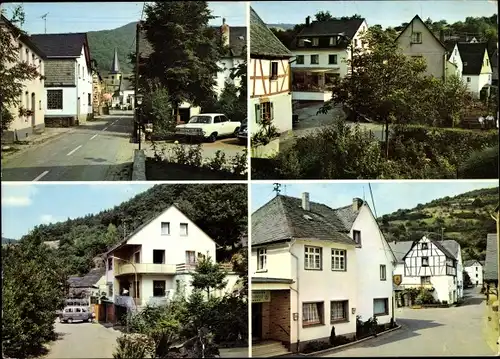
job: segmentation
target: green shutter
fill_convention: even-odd
[[[260,124],[261,122],[260,105],[261,104],[255,104],[255,120],[257,124]]]
[[[274,103],[270,102],[270,119],[273,120],[274,120],[274,109],[273,104]]]

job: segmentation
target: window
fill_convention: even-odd
[[[264,102],[262,103],[254,105],[256,106],[256,117],[257,123],[265,123],[265,122],[273,120],[274,116],[274,112],[273,103],[271,102]]]
[[[305,43],[304,39],[299,39],[298,42],[298,47],[304,47],[305,45]]]
[[[337,64],[337,55],[333,54],[329,55],[329,64]]]
[[[222,117],[220,116],[215,116],[214,119],[214,123],[219,123],[223,122],[222,119]]]
[[[422,248],[420,249],[424,250],[428,250],[428,243],[423,243],[421,244]]]
[[[421,44],[422,42],[422,36],[421,32],[413,32],[411,36],[411,43],[417,44]]]
[[[361,244],[361,232],[357,230],[353,230],[353,238],[356,244]]]
[[[467,82],[470,83],[471,81],[471,77],[467,77]]]
[[[322,249],[321,247],[317,247],[305,246],[304,249],[304,253],[305,258],[304,268],[307,270],[322,270]]]
[[[296,63],[299,64],[304,64],[304,55],[297,55],[296,58]]]
[[[330,37],[329,40],[329,45],[332,46],[336,46],[337,44],[337,38],[335,37]]]
[[[88,311],[84,308],[81,308],[81,312],[85,313]]]
[[[168,222],[162,222],[161,225],[161,235],[170,235],[170,223]]]
[[[454,51],[454,54],[456,57],[458,52],[456,48]]]
[[[113,258],[108,258],[108,270],[112,270],[113,268]]]
[[[63,109],[63,90],[47,90],[47,109],[51,110],[54,109]]]
[[[267,249],[262,248],[257,250],[257,270],[266,270],[267,266]]]
[[[387,315],[389,314],[388,307],[388,298],[382,298],[378,299],[373,299],[373,304],[374,316],[378,316]]]
[[[153,296],[156,297],[165,297],[166,285],[166,281],[160,281],[154,280],[153,283]]]
[[[331,323],[333,323],[341,321],[347,321],[348,319],[348,301],[331,301],[330,305],[331,305],[330,319]]]
[[[85,79],[85,68],[86,67],[82,66],[82,78]]]
[[[180,235],[183,236],[187,236],[188,234],[188,224],[186,223],[180,223]]]
[[[75,308],[75,312],[77,313],[81,313],[81,308],[77,308],[79,307]]]
[[[380,270],[380,280],[382,281],[386,281],[387,277],[386,279],[386,265],[380,265],[379,272]]]
[[[165,250],[153,250],[153,263],[156,264],[164,264],[165,262]]]
[[[422,267],[428,267],[429,265],[429,258],[425,256],[426,257],[422,257],[421,259],[421,263]]]
[[[134,255],[134,262],[136,263],[140,263],[140,252],[135,252]]]
[[[271,64],[271,74],[270,79],[272,80],[276,80],[278,77],[278,62],[274,61],[272,61]]]
[[[478,270],[478,267],[475,267],[477,273]]]
[[[476,273],[476,278],[478,278],[478,273]]]
[[[26,61],[29,65],[30,64],[29,51],[29,49],[27,48],[25,49],[26,57]]]
[[[319,64],[319,55],[310,55],[311,63],[312,64]]]
[[[354,39],[354,46],[357,47],[358,45],[358,40],[356,39]]]
[[[92,104],[91,94],[89,92],[88,97],[88,105],[91,106]]]
[[[80,79],[80,66],[78,63],[78,75]]]
[[[186,263],[192,265],[196,264],[196,252],[194,251],[186,251]]]
[[[319,38],[313,38],[312,41],[312,46],[318,46],[319,44]]]
[[[422,276],[421,279],[421,285],[430,285],[431,283],[431,277],[429,276]]]
[[[489,66],[489,61],[490,60],[486,59],[486,65]]]
[[[346,252],[345,250],[337,249],[332,249],[332,271],[345,271],[346,269]]]
[[[304,327],[305,326],[323,324],[324,322],[323,318],[324,310],[324,302],[315,302],[313,303],[303,303],[302,323]]]

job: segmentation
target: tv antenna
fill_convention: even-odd
[[[276,192],[276,195],[279,195],[281,191],[281,184],[279,183],[275,183],[274,182],[273,187],[274,185],[273,192]]]
[[[44,20],[44,25],[45,35],[47,32],[47,15],[50,13],[45,13],[45,14],[40,17],[40,18]]]

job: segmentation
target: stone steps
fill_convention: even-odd
[[[289,351],[280,342],[276,341],[267,341],[256,344],[252,345],[252,357],[275,357],[289,354]]]

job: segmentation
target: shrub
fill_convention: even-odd
[[[248,169],[248,151],[245,147],[241,154],[236,154],[236,155],[232,157],[231,161],[233,172],[237,175],[242,175],[246,173]]]
[[[215,156],[208,160],[207,165],[207,167],[211,169],[211,170],[218,171],[222,170],[226,164],[226,156],[224,152],[220,150],[216,150]]]
[[[459,170],[459,174],[460,178],[473,179],[498,178],[499,148],[498,144],[495,146],[472,152],[470,156],[465,161]]]
[[[418,305],[427,304],[431,304],[435,303],[433,295],[428,289],[423,288],[416,297],[415,302]]]
[[[349,338],[345,336],[339,335],[340,336],[336,336],[334,342],[333,341],[333,346],[339,346],[344,345],[350,343],[354,341],[354,339]]]
[[[327,349],[332,347],[329,343],[322,341],[311,341],[307,343],[302,351],[304,353],[311,353],[316,352]]]
[[[115,351],[113,354],[113,359],[143,359],[147,357],[153,353],[153,344],[151,340],[145,335],[141,334],[125,334],[118,338],[117,339],[117,346]]]
[[[173,113],[173,109],[170,103],[170,99],[167,90],[161,87],[153,86],[151,91],[145,94],[141,110],[142,110],[143,122],[148,122],[153,123],[153,130],[156,136],[157,134],[163,135],[172,132],[175,128],[176,124],[176,117]]]

